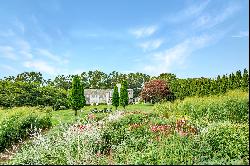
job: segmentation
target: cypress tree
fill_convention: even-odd
[[[241,71],[239,70],[237,71],[236,72],[236,88],[242,87],[241,86],[241,78],[242,80]]]
[[[86,103],[84,93],[83,85],[80,81],[80,78],[77,76],[75,76],[74,78],[73,76],[72,87],[70,90],[69,95],[69,103],[71,107],[75,112],[75,116],[77,116],[77,110],[81,109]]]
[[[124,107],[128,105],[128,91],[127,90],[128,86],[127,81],[123,81],[121,85],[120,94],[120,105],[123,106],[124,110],[126,108]]]
[[[235,89],[236,85],[235,80],[236,82],[236,78],[233,72],[232,74],[231,81],[231,85],[232,89]]]
[[[112,105],[115,106],[115,107],[117,111],[117,107],[119,106],[119,95],[118,88],[115,84],[113,93],[112,98]]]
[[[245,67],[243,74],[243,79],[242,77],[243,81],[243,84],[242,85],[243,89],[247,89],[249,86],[249,76],[248,71]]]

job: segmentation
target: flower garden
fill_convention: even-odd
[[[230,91],[223,95],[218,95],[206,97],[190,97],[183,100],[177,100],[173,102],[165,102],[152,105],[139,104],[135,105],[129,105],[125,110],[118,107],[118,110],[107,108],[109,106],[98,106],[96,109],[92,106],[85,107],[78,117],[74,117],[72,110],[51,111],[48,109],[40,109],[32,107],[24,107],[25,110],[34,110],[37,120],[29,120],[20,124],[26,124],[25,133],[29,135],[30,139],[23,141],[21,146],[6,159],[0,160],[1,164],[96,164],[162,164],[172,165],[173,164],[184,164],[188,165],[192,164],[240,164],[249,165],[249,93],[238,90]],[[20,108],[16,109],[1,109],[1,115],[5,114],[11,119]],[[0,119],[1,126],[0,131],[0,139],[2,140],[7,129],[5,124],[6,120]],[[33,128],[32,132],[28,132],[32,125],[39,124],[43,130],[36,130]],[[42,121],[40,114],[46,115],[47,119]],[[20,125],[23,127],[17,127],[15,131],[24,128],[25,125]],[[23,113],[22,117],[30,117],[30,115]],[[109,110],[110,111],[92,111],[94,110]],[[11,124],[21,121],[17,119]],[[7,154],[4,150],[1,155]],[[5,136],[12,133],[8,132]],[[21,137],[17,137],[19,141]]]

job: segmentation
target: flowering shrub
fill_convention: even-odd
[[[141,98],[147,102],[151,102],[152,101],[153,103],[158,102],[163,99],[167,99],[166,98],[170,93],[170,91],[166,81],[162,80],[152,80],[150,81],[145,83],[145,84],[141,92]]]
[[[93,120],[91,119],[95,119],[96,115],[95,117],[95,114],[89,114],[88,117],[88,119]]]
[[[198,132],[197,128],[194,127],[188,124],[188,120],[184,118],[182,118],[176,121],[176,131],[182,136],[187,136],[189,134],[197,134]]]
[[[172,127],[169,125],[152,125],[151,127],[150,125],[150,130],[153,132],[159,132],[157,131],[164,132],[170,131]]]
[[[129,130],[136,129],[142,125],[140,124],[135,124],[137,123],[133,124],[128,125],[130,126],[129,129]]]

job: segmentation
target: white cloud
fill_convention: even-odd
[[[144,50],[142,51],[147,51],[154,50],[160,47],[162,44],[164,40],[162,39],[156,39],[154,40],[150,40],[139,44],[139,48],[140,47]]]
[[[249,37],[249,31],[240,31],[238,35],[233,35],[232,37],[238,38]]]
[[[131,35],[132,34],[137,38],[147,37],[150,36],[155,33],[158,28],[157,26],[150,26],[146,27],[143,27],[135,29],[130,30]]]
[[[17,72],[18,71],[14,68],[8,65],[1,65],[0,67],[4,70],[9,72],[9,71],[13,72]]]
[[[33,58],[33,56],[31,52],[31,47],[29,43],[27,41],[23,40],[19,40],[18,39],[17,44],[19,48],[19,52],[20,54],[25,56],[26,58],[31,59]]]
[[[159,74],[165,72],[170,72],[171,68],[177,66],[181,67],[181,66],[185,65],[185,59],[195,51],[202,48],[206,46],[215,40],[215,36],[203,35],[201,36],[195,37],[187,39],[171,48],[167,49],[163,51],[152,54],[150,58],[153,63],[144,65],[143,70],[144,71],[150,74]]]
[[[171,15],[167,18],[167,21],[174,23],[178,23],[184,21],[182,20],[187,20],[195,16],[197,16],[204,11],[207,6],[208,5],[210,1],[208,0],[204,1],[200,2],[202,3],[197,4],[193,4],[184,9],[177,13],[175,13]]]
[[[47,62],[40,60],[36,60],[32,61],[27,61],[23,63],[24,68],[25,67],[34,69],[38,71],[44,72],[48,74],[54,75],[58,73],[58,70],[52,66],[47,63]]]
[[[67,59],[63,59],[57,55],[56,55],[52,53],[46,49],[37,49],[38,54],[43,55],[41,56],[45,56],[51,60],[61,64],[67,64],[69,61]]]
[[[239,11],[241,7],[240,5],[235,3],[232,3],[227,6],[227,7],[223,9],[219,12],[215,14],[211,14],[207,13],[203,14],[196,19],[192,24],[193,27],[196,28],[211,28],[221,23],[226,20],[226,19],[230,17],[238,11]]]
[[[11,60],[17,60],[18,59],[16,54],[15,53],[15,49],[13,47],[9,46],[0,46],[0,56],[4,57]]]
[[[24,40],[16,39],[15,42],[16,43],[12,46],[0,46],[0,52],[3,57],[13,60],[17,60],[19,58],[25,58],[32,59],[33,57],[32,53],[31,52],[31,48],[30,44],[26,41]],[[22,54],[25,57],[21,57]]]

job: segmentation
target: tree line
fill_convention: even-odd
[[[72,86],[72,82],[73,78],[77,75],[59,75],[53,79],[44,79],[41,72],[25,72],[14,76],[10,76],[0,79],[0,106],[6,107],[21,106],[52,106],[55,110],[61,107],[65,108],[69,108],[69,103],[67,99],[68,93]],[[151,80],[149,75],[137,72],[138,73],[133,73],[125,74],[114,71],[108,74],[97,70],[93,71],[83,72],[78,75],[81,82],[84,89],[113,89],[116,84],[126,80],[128,84],[127,83],[127,88],[133,89],[134,97],[138,96],[145,82]]]
[[[125,74],[114,71],[108,74],[105,73],[97,70],[93,71],[83,72],[78,76],[83,84],[85,90],[86,89],[113,89],[116,84],[116,83],[120,83],[124,80],[127,80],[128,84],[128,88],[133,89],[134,95],[135,97],[139,96],[140,91],[144,83],[150,80],[151,77],[149,75],[141,73],[138,72],[134,73]],[[39,84],[42,86],[47,86],[47,85],[62,89],[67,90],[71,89],[73,77],[77,75],[60,75],[56,76],[53,80],[49,79],[48,80],[44,79],[41,73],[39,72],[25,72],[20,74],[19,73],[16,77],[14,76],[4,77],[3,81],[4,80],[7,80],[13,82],[20,82],[18,81],[29,83],[34,83],[34,82]]]
[[[228,75],[218,75],[217,78],[189,78],[185,79],[177,78],[175,74],[171,73],[163,73],[158,76],[150,77],[149,75],[137,72],[137,73],[122,74],[115,71],[108,74],[97,70],[95,71],[84,72],[78,75],[84,89],[114,89],[115,85],[125,80],[127,83],[127,88],[134,90],[134,97],[138,97],[145,83],[151,80],[158,79],[166,81],[169,88],[169,95],[164,99],[168,100],[183,99],[188,96],[195,96],[193,95],[201,96],[225,93],[227,90],[240,88],[247,91],[249,87],[249,73],[247,69],[243,69],[243,73],[239,70]],[[53,80],[49,79],[45,80],[40,72],[25,72],[15,76],[11,76],[0,79],[0,106],[4,107],[23,106],[52,106],[55,110],[61,107],[65,108],[69,108],[69,103],[67,99],[68,93],[72,86],[72,81],[75,75],[58,75]]]
[[[197,78],[189,78],[185,79],[177,78],[174,74],[168,73],[164,73],[159,76],[154,78],[154,79],[158,79],[167,80],[171,95],[168,95],[167,100],[184,99],[185,97],[192,96],[200,96],[198,97],[206,96],[210,95],[223,94],[229,90],[237,89],[241,89],[247,91],[248,91],[249,87],[249,71],[245,68],[242,73],[240,70],[233,72],[229,74],[219,75],[215,78],[203,78],[205,77]]]

